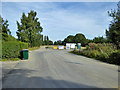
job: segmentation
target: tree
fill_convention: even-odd
[[[45,45],[49,45],[49,40],[48,36],[44,36],[44,41]]]
[[[116,45],[119,50],[120,48],[120,2],[116,5],[118,6],[117,10],[113,9],[115,10],[108,11],[108,15],[114,19],[112,20],[110,25],[109,26],[109,30],[106,30],[106,35],[108,40],[112,42]]]
[[[63,40],[62,44],[65,45],[67,43],[74,43],[74,36],[73,35],[69,35],[68,37]]]
[[[43,30],[44,29],[40,26],[40,22],[37,20],[40,19],[36,17],[37,13],[38,12],[34,12],[32,9],[29,14],[28,12],[28,16],[26,16],[24,12],[22,15],[21,22],[20,24],[17,20],[17,23],[18,29],[16,33],[17,33],[18,39],[19,40],[23,42],[28,42],[30,45],[30,47],[39,46],[41,45],[40,41],[41,43],[41,33]]]
[[[62,41],[60,40],[58,40],[54,42],[54,45],[62,45]]]
[[[87,44],[89,40],[85,38],[85,36],[83,34],[79,33],[78,34],[74,35],[76,36],[70,35],[66,38],[63,40],[62,44],[65,45],[67,43],[81,43],[83,47],[84,46],[87,45]]]
[[[47,41],[49,41],[49,37],[47,35]]]
[[[47,37],[45,35],[44,37],[44,41],[47,41]]]
[[[0,44],[2,40],[2,19],[0,15]],[[0,45],[2,45],[1,43]]]
[[[60,40],[58,40],[57,43],[57,45],[62,45],[62,41]]]
[[[88,43],[93,43],[93,40],[89,39],[87,39]]]
[[[94,43],[106,43],[107,41],[107,39],[102,36],[103,37],[98,36],[100,37],[95,37],[93,40]]]
[[[48,36],[44,36],[44,45],[53,45],[53,43],[49,38]]]
[[[12,34],[11,33],[11,32],[9,28],[8,29],[9,23],[8,25],[8,20],[3,20],[3,19],[0,15],[0,22],[1,20],[0,25],[2,33],[2,40],[8,41],[9,38],[7,37]]]
[[[69,35],[65,40],[66,43],[73,43],[74,41],[74,36],[73,35]]]
[[[49,39],[48,35],[47,37],[46,35],[46,45],[49,45],[50,44]]]
[[[85,46],[88,42],[88,41],[83,34],[79,33],[80,34],[76,34],[74,38],[74,42],[77,43],[81,43],[82,46]]]
[[[53,45],[53,43],[50,39],[49,44],[49,45]]]
[[[55,43],[57,43],[55,40],[54,45],[58,45]]]

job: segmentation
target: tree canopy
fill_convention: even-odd
[[[29,43],[31,47],[36,46],[40,46],[42,44],[43,36],[42,37],[41,33],[43,30],[44,29],[40,26],[40,22],[37,20],[40,19],[36,17],[37,13],[38,12],[36,12],[32,10],[31,9],[30,14],[29,12],[27,17],[24,12],[22,15],[21,21],[20,24],[17,20],[17,23],[18,29],[16,33],[17,33],[18,39],[19,40],[23,42],[25,42]]]
[[[54,45],[63,45],[63,42],[60,40],[58,40],[54,42]]]
[[[0,25],[2,33],[2,40],[7,41],[9,40],[8,36],[9,37],[10,34],[11,36],[11,32],[9,28],[8,29],[9,23],[8,25],[8,20],[3,20],[3,19],[0,15]]]
[[[65,45],[67,43],[81,43],[84,47],[88,42],[88,41],[85,36],[81,33],[77,33],[79,34],[74,35],[76,36],[70,35],[66,38],[63,40],[62,44]]]
[[[74,38],[74,42],[77,43],[81,43],[82,46],[85,46],[88,42],[88,41],[84,35],[80,33],[78,34],[76,34]]]
[[[50,41],[48,36],[44,36],[44,45],[53,45],[53,42],[51,40]]]
[[[69,35],[67,38],[66,37],[64,41],[68,43],[73,43],[74,41],[74,36],[73,35]]]
[[[102,36],[103,37],[97,36],[99,37],[95,37],[93,40],[94,43],[106,43],[107,41],[107,39]]]
[[[114,19],[112,20],[110,25],[109,26],[109,30],[106,30],[106,35],[109,41],[112,41],[119,49],[120,47],[120,5],[119,7],[120,3],[120,2],[116,5],[118,6],[117,10],[113,9],[115,10],[108,11],[108,15]]]

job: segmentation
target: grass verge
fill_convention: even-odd
[[[10,58],[6,59],[2,59],[2,61],[18,61],[22,59],[19,58]]]
[[[39,49],[41,47],[33,47],[28,49],[30,50],[28,51],[31,51]]]

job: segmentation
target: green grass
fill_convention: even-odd
[[[30,50],[28,51],[31,51],[39,49],[41,47],[33,47],[28,49]]]
[[[19,58],[10,58],[6,59],[2,59],[2,61],[18,61],[22,59]]]

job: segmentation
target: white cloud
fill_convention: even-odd
[[[44,32],[45,34],[49,34],[52,38],[53,40],[57,39],[61,39],[62,37],[62,39],[69,34],[74,34],[80,32],[85,34],[89,38],[93,38],[94,36],[103,35],[104,35],[104,32],[107,27],[108,26],[105,26],[109,24],[108,19],[109,21],[107,14],[108,13],[104,13],[104,14],[99,11],[93,12],[95,13],[91,12],[90,12],[86,14],[80,13],[76,13],[70,12],[66,10],[60,10],[60,9],[55,11],[49,12],[48,11],[45,15],[45,16],[49,15],[49,19],[41,21],[44,22],[43,25],[45,30]],[[94,15],[91,14],[93,13]],[[102,18],[99,18],[100,17]]]
[[[39,19],[44,30],[43,29],[43,34],[45,35],[49,35],[49,36],[52,40],[63,39],[68,35],[71,34],[75,35],[75,34],[80,32],[81,33],[86,34],[84,35],[88,38],[93,38],[96,36],[100,35],[104,35],[105,33],[105,29],[108,28],[109,23],[110,19],[108,16],[107,11],[108,10],[114,7],[115,6],[111,4],[105,7],[96,6],[96,9],[93,10],[89,9],[91,10],[86,9],[88,6],[91,7],[90,4],[83,5],[86,7],[81,7],[80,9],[79,5],[77,6],[76,6],[73,4],[72,6],[68,6],[66,9],[64,4],[62,7],[61,4],[57,3],[34,3],[30,2],[32,3],[3,3],[3,14],[4,18],[8,19],[8,20],[10,24],[10,28],[14,36],[16,36],[17,25],[16,24],[16,20],[19,21],[20,21],[21,15],[22,17],[22,12],[24,12],[27,14],[30,10],[34,10],[37,11],[37,17],[39,17]],[[105,5],[107,5],[106,3]],[[84,11],[85,10],[87,11]]]

